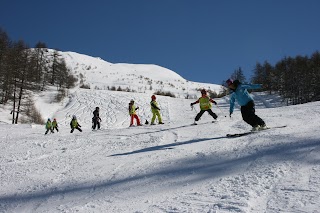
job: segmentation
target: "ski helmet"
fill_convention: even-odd
[[[232,79],[228,79],[226,82],[229,87],[231,84],[233,84],[233,80]]]
[[[151,98],[152,100],[156,100],[156,96],[154,95],[152,95]]]
[[[134,101],[132,98],[130,102],[133,103]]]
[[[201,94],[206,94],[207,93],[205,89],[202,89],[201,92]]]
[[[74,119],[76,119],[76,116],[74,115],[71,117]]]
[[[48,121],[51,121],[50,117],[49,119],[48,117]]]

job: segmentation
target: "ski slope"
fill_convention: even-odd
[[[287,124],[286,128],[268,130],[238,138],[225,138],[226,134],[248,131],[252,128],[243,122],[238,107],[230,119],[228,115],[228,98],[216,99],[219,107],[213,106],[213,110],[219,117],[217,123],[211,123],[212,118],[205,113],[197,126],[190,125],[199,109],[197,104],[194,111],[189,106],[193,100],[157,96],[165,125],[129,127],[128,103],[132,98],[140,108],[138,114],[143,122],[150,119],[150,95],[144,94],[81,89],[70,95],[70,101],[53,114],[60,124],[60,133],[44,135],[44,126],[22,124],[16,125],[0,124],[0,212],[42,212],[194,212],[319,212],[320,182],[320,137],[318,132],[320,120],[320,102],[294,106],[283,106],[273,97],[259,93],[255,94],[258,115],[263,118],[269,127]],[[92,112],[96,106],[100,106],[100,113],[102,120],[102,131],[90,131]],[[69,123],[73,114],[77,116],[84,132],[70,133]]]

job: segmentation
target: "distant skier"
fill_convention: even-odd
[[[252,126],[252,130],[254,131],[258,130],[265,129],[267,128],[265,122],[259,117],[255,114],[255,105],[253,99],[247,90],[248,89],[257,89],[261,88],[261,84],[243,84],[238,80],[234,80],[228,79],[226,82],[229,88],[232,92],[230,96],[230,111],[230,118],[234,110],[235,101],[236,99],[238,103],[241,107],[241,112],[243,120],[247,123]]]
[[[50,118],[48,118],[48,119],[45,126],[46,130],[45,135],[50,131],[52,133],[54,133],[52,127],[52,123]]]
[[[156,101],[156,97],[157,96],[153,95],[151,97],[151,103],[150,101],[151,107],[151,109],[153,116],[151,120],[151,125],[155,125],[154,122],[157,116],[159,124],[165,124],[162,122],[162,118],[160,114],[160,109],[157,102]]]
[[[79,124],[75,115],[74,114],[70,123],[71,130],[70,133],[73,133],[74,129],[76,129],[80,131],[81,132],[83,131],[80,129],[81,125]]]
[[[52,123],[52,128],[54,133],[54,130],[58,130],[56,131],[59,132],[58,128],[58,124],[56,120],[56,119],[55,117]]]
[[[92,122],[93,124],[92,129],[95,130],[97,126],[98,131],[100,129],[100,125],[101,119],[99,115],[99,107],[95,107],[97,108],[93,111],[93,115]]]
[[[197,123],[195,122],[199,121],[199,120],[203,114],[203,113],[207,111],[213,118],[215,120],[216,120],[218,116],[212,111],[212,103],[217,104],[214,100],[209,97],[208,98],[207,91],[204,89],[201,90],[201,95],[202,95],[197,101],[190,104],[191,106],[191,107],[195,104],[200,103],[200,112],[196,115],[194,124],[197,125]]]
[[[140,120],[137,114],[136,115],[136,110],[140,109],[138,108],[140,107],[136,107],[134,104],[134,100],[131,100],[129,104],[129,114],[131,119],[130,123],[130,127],[133,126],[134,122],[134,118],[135,120],[136,118],[137,126],[141,126]]]

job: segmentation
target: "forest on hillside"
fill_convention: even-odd
[[[273,66],[268,62],[266,61],[262,64],[257,62],[253,70],[253,74],[250,83],[262,84],[262,90],[271,93],[277,92],[278,94],[282,96],[283,100],[287,102],[287,105],[293,105],[316,101],[320,101],[320,53],[317,51],[310,56],[285,57],[278,62]],[[240,67],[231,74],[231,79],[237,79],[241,82],[247,82],[242,70]]]
[[[73,87],[77,79],[73,76],[71,72],[67,67],[63,58],[59,55],[58,51],[55,51],[51,54],[45,54],[48,50],[45,43],[39,41],[35,46],[35,48],[31,48],[22,40],[16,41],[12,41],[4,30],[0,29],[0,104],[12,103],[12,123],[18,123],[19,115],[21,112],[33,119],[29,122],[41,123],[41,116],[38,116],[31,97],[31,92],[44,91],[49,86],[56,86],[59,92],[56,98],[58,102],[65,94],[67,89]]]
[[[286,100],[288,104],[299,104],[303,103],[316,101],[320,101],[320,53],[317,51],[310,56],[306,56],[286,57],[282,59],[273,66],[269,63],[267,61],[262,64],[258,63],[256,64],[252,80],[253,83],[261,83],[263,86],[263,90],[271,92],[276,91]]]

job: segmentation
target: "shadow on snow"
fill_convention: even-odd
[[[148,174],[142,174],[117,180],[112,180],[71,185],[58,187],[56,186],[38,192],[16,193],[0,195],[0,206],[2,209],[9,206],[39,200],[47,199],[52,196],[57,196],[61,195],[65,196],[78,193],[93,193],[94,190],[108,194],[112,193],[113,187],[117,187],[116,191],[119,193],[121,188],[126,189],[141,188],[147,181],[150,185],[150,181],[158,182],[160,177],[162,182],[161,187],[165,187],[165,179],[174,181],[177,186],[187,183],[193,183],[199,181],[210,179],[214,179],[234,173],[238,171],[251,162],[264,157],[273,157],[265,163],[270,164],[280,161],[294,161],[302,162],[301,155],[305,158],[306,163],[318,163],[317,159],[307,159],[304,157],[314,149],[320,149],[320,140],[301,141],[300,139],[291,138],[293,142],[280,145],[278,144],[265,147],[259,147],[260,150],[252,150],[244,156],[230,159],[224,159],[220,156],[227,156],[229,153],[217,153],[214,159],[209,157],[204,160],[203,158],[189,158],[181,161],[182,162],[171,167],[151,172]],[[153,150],[157,150],[178,145],[201,142],[207,140],[218,139],[220,138],[205,139],[195,140],[161,146],[154,147],[144,150],[137,150],[136,153]],[[168,187],[172,186],[172,182]]]

